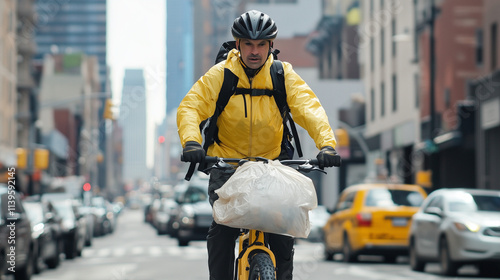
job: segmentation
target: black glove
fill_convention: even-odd
[[[182,160],[185,162],[189,162],[196,163],[203,162],[205,157],[205,152],[201,145],[198,143],[194,141],[188,141],[185,146],[183,150],[183,156]]]
[[[325,167],[330,167],[334,166],[339,167],[341,164],[341,158],[337,153],[334,148],[330,146],[326,146],[321,149],[316,158],[318,159],[318,164],[321,169]]]

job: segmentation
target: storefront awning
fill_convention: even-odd
[[[432,141],[428,139],[416,144],[414,149],[417,151],[421,151],[427,153],[433,153],[448,149],[454,147],[456,147],[462,144],[462,134],[460,131],[454,130],[435,137]]]
[[[43,143],[52,153],[53,154],[60,158],[65,159],[68,157],[69,153],[69,148],[68,141],[64,135],[57,130],[51,130],[48,134],[43,137]]]

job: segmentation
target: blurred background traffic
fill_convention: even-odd
[[[365,183],[383,183],[416,185],[428,193],[445,188],[500,189],[500,87],[499,24],[500,2],[493,0],[250,0],[156,1],[164,16],[160,22],[144,20],[153,10],[137,10],[137,14],[119,15],[128,1],[96,0],[1,0],[0,7],[0,180],[6,187],[14,185],[33,227],[45,220],[56,237],[32,267],[35,272],[43,261],[51,268],[59,264],[54,252],[64,253],[68,259],[78,256],[84,246],[92,246],[92,237],[112,233],[121,207],[144,210],[144,220],[152,224],[159,234],[167,233],[178,239],[178,245],[185,246],[207,231],[211,208],[197,205],[206,200],[197,189],[182,180],[188,166],[180,161],[181,148],[177,134],[176,108],[193,83],[213,65],[217,52],[224,41],[231,40],[230,27],[234,19],[246,10],[256,9],[271,15],[280,30],[273,46],[280,50],[279,59],[290,62],[315,92],[326,110],[338,141],[336,149],[344,159],[341,168],[329,170],[327,175],[311,173],[321,206],[311,217],[313,228],[311,240],[324,240],[323,225],[338,206],[341,193],[350,186]],[[113,56],[129,44],[113,45],[111,34],[119,34],[132,44],[142,43],[135,33],[129,33],[125,23],[147,26],[148,36],[162,38],[161,69],[143,66],[125,67],[116,61],[143,56],[155,47],[145,41],[139,50],[133,49],[121,57]],[[318,150],[303,129],[299,131],[305,157],[314,157]],[[499,239],[500,225],[490,225],[494,236]],[[338,244],[325,249],[328,257],[337,250]],[[202,219],[193,219],[194,213],[206,211]],[[125,17],[121,27],[115,19]],[[191,230],[201,220],[201,229]],[[171,220],[171,211],[178,219]]]

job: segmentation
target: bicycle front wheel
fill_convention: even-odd
[[[272,261],[269,255],[265,253],[256,253],[252,258],[250,265],[250,269],[249,280],[276,280],[275,273],[275,269]]]

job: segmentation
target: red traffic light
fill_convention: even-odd
[[[165,141],[165,137],[163,136],[159,136],[158,138],[158,142],[161,144],[163,144]]]
[[[86,191],[90,191],[91,189],[91,184],[89,183],[85,183],[83,186],[83,190]]]

